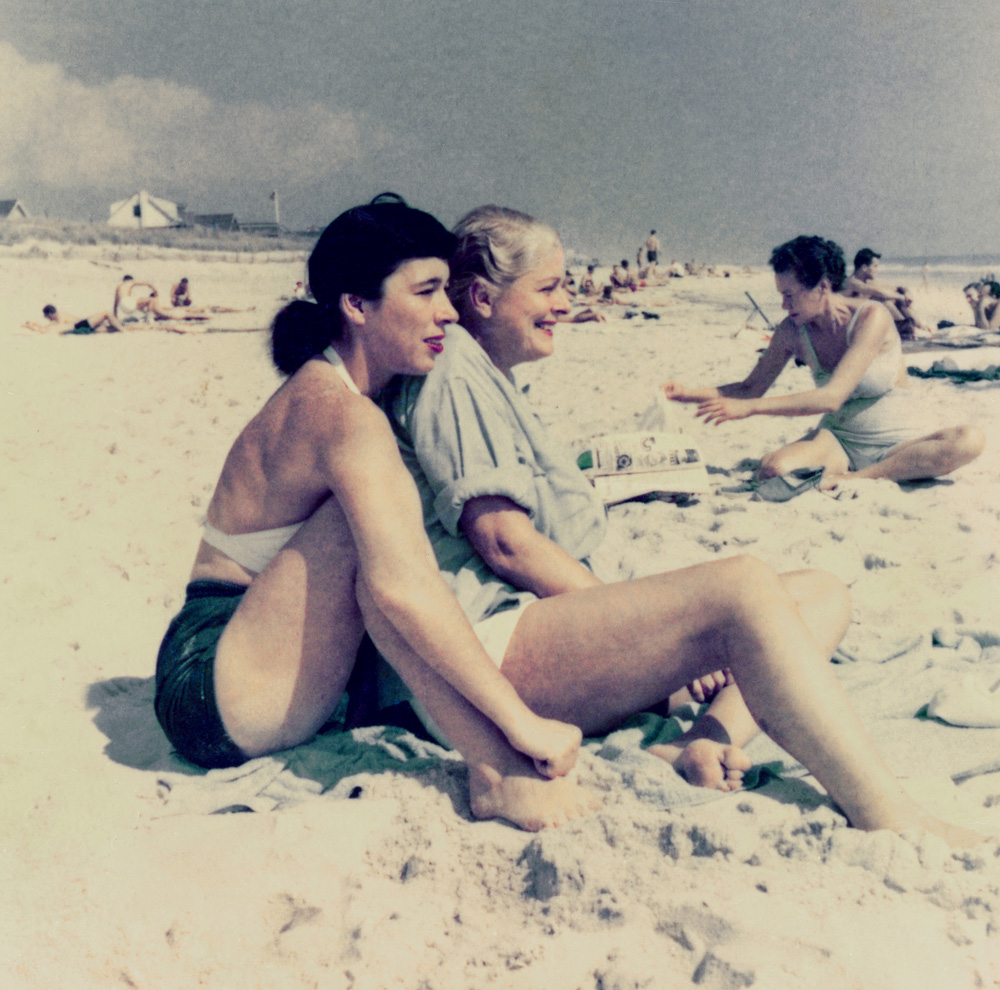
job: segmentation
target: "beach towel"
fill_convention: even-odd
[[[368,774],[393,771],[430,779],[442,771],[459,776],[465,768],[457,754],[395,726],[377,726],[347,731],[332,728],[299,747],[249,761],[241,767],[204,771],[175,755],[152,715],[153,679],[117,678],[92,685],[87,699],[97,725],[109,740],[105,749],[111,760],[145,771],[156,816],[271,810],[319,798],[342,799],[358,796]],[[1000,682],[1000,632],[945,627],[887,644],[873,634],[867,642],[859,634],[835,655],[836,671],[879,750],[899,776],[939,775],[959,782],[980,774],[1000,771],[1000,699],[991,698],[984,708],[999,717],[991,724],[976,693]],[[723,793],[689,785],[666,763],[645,751],[648,745],[672,740],[690,726],[698,711],[692,704],[665,718],[649,713],[638,714],[605,738],[587,740],[579,777],[586,783],[591,767],[598,766],[605,785],[610,775],[613,788],[626,788],[650,808],[670,810],[724,798]],[[804,768],[762,733],[745,748],[755,766],[745,780],[754,787],[778,776],[804,776]]]
[[[960,369],[951,361],[947,359],[934,362],[928,370],[912,366],[907,368],[909,375],[921,378],[946,378],[957,382],[988,381],[1000,381],[1000,365],[990,365],[983,369]]]

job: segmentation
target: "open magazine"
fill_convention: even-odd
[[[655,403],[639,419],[640,430],[636,432],[606,435],[593,438],[578,457],[578,464],[592,483],[598,495],[607,505],[652,494],[694,494],[711,492],[712,488],[702,453],[691,437],[679,431],[665,397],[659,394]]]

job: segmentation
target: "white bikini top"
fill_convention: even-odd
[[[340,376],[350,390],[360,396],[360,391],[350,375],[341,357],[331,344],[322,352],[327,361],[332,365],[334,369]]]
[[[205,521],[202,538],[205,542],[224,553],[237,563],[254,573],[260,573],[285,545],[304,523],[301,522],[265,530],[241,534],[226,534]],[[323,351],[323,355],[342,379],[347,387],[356,394],[361,394],[337,351],[330,345]]]

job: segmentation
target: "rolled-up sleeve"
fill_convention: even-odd
[[[507,405],[496,402],[496,394],[473,388],[466,379],[456,377],[439,382],[432,401],[419,402],[414,412],[413,427],[417,457],[435,494],[435,510],[445,529],[457,536],[460,518],[467,500],[481,496],[504,496],[515,502],[533,517],[538,512],[538,495],[533,468],[519,449]]]

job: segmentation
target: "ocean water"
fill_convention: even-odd
[[[968,283],[981,280],[987,275],[1000,276],[1000,255],[994,254],[983,255],[939,256],[912,258],[892,258],[885,256],[881,259],[877,277],[879,281],[893,281],[897,276],[901,283],[916,289],[922,287],[925,271],[925,264],[928,284],[931,288],[954,287],[960,290]]]

